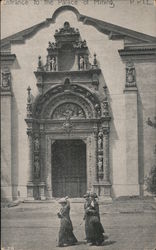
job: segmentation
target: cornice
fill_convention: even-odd
[[[78,21],[81,22],[86,25],[90,25],[94,27],[99,31],[106,35],[108,35],[108,38],[112,40],[121,40],[121,39],[125,41],[127,40],[131,42],[142,43],[148,44],[149,43],[155,43],[156,45],[156,37],[151,36],[138,32],[129,29],[113,24],[97,19],[84,15],[80,14],[78,10],[74,7],[69,5],[65,5],[58,8],[53,14],[51,18],[47,18],[46,20],[35,25],[29,28],[17,33],[5,38],[1,40],[1,49],[6,48],[6,46],[10,46],[12,44],[18,44],[25,43],[25,40],[33,36],[41,29],[49,26],[50,24],[55,23],[56,19],[62,12],[67,11],[72,11],[76,16]]]
[[[120,56],[124,62],[131,60],[133,60],[135,62],[140,61],[138,62],[152,61],[156,61],[156,48],[155,44],[149,44],[149,45],[145,47],[145,46],[141,45],[143,46],[134,45],[123,48],[125,49],[118,50]]]
[[[16,60],[16,55],[14,54],[2,54],[4,53],[0,54],[1,62],[6,61],[14,62],[15,58]]]

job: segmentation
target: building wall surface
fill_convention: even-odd
[[[32,94],[35,98],[38,93],[34,72],[37,67],[38,56],[41,55],[43,61],[45,64],[47,52],[48,41],[54,41],[54,36],[55,30],[63,26],[64,21],[69,21],[71,26],[79,29],[82,39],[86,39],[90,54],[89,62],[93,62],[93,54],[96,53],[98,62],[102,72],[100,79],[99,92],[102,97],[104,83],[106,83],[108,90],[108,98],[110,106],[111,123],[110,132],[110,177],[112,185],[112,196],[131,195],[139,195],[139,182],[142,186],[144,182],[144,176],[147,174],[154,163],[155,130],[146,123],[148,117],[154,118],[156,107],[156,91],[156,66],[154,62],[147,62],[135,63],[136,73],[136,81],[138,91],[129,95],[124,91],[125,87],[125,66],[120,57],[118,50],[123,48],[123,41],[110,41],[107,36],[101,33],[91,26],[83,24],[77,21],[75,14],[70,12],[60,13],[55,23],[46,28],[42,29],[32,37],[26,40],[24,44],[16,44],[11,46],[11,52],[16,55],[16,60],[12,66],[11,72],[12,76],[12,97],[9,99],[2,100],[2,145],[5,145],[2,149],[2,178],[9,178],[8,182],[14,186],[13,191],[13,197],[16,198],[18,193],[22,198],[26,198],[27,194],[26,185],[27,185],[29,164],[28,151],[28,140],[26,132],[27,127],[25,122],[26,114],[27,92],[27,87],[30,86],[32,90]],[[11,105],[10,114],[8,105]],[[102,15],[96,18],[102,19]],[[7,195],[12,191],[7,191]],[[3,135],[4,131],[8,131]]]

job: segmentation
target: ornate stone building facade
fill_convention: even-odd
[[[50,199],[67,195],[71,197],[82,197],[87,190],[94,190],[100,197],[107,198],[123,195],[138,195],[143,193],[144,169],[145,160],[143,154],[143,131],[144,127],[141,115],[141,106],[142,98],[150,98],[142,95],[142,90],[138,86],[140,82],[141,66],[154,66],[156,58],[156,38],[130,30],[95,19],[80,14],[76,8],[69,6],[63,6],[55,11],[52,17],[44,22],[2,40],[2,82],[1,87],[2,109],[2,193],[4,197],[11,198],[23,197],[30,200],[39,199]],[[11,76],[15,63],[21,65],[21,74],[27,69],[24,64],[20,63],[20,54],[18,54],[18,43],[23,43],[26,39],[34,36],[40,29],[54,23],[57,17],[65,10],[71,10],[76,16],[78,21],[91,25],[100,32],[109,36],[110,40],[124,40],[124,48],[117,50],[124,66],[124,81],[121,96],[123,104],[118,100],[119,110],[111,105],[112,99],[119,97],[111,95],[109,87],[106,82],[103,67],[101,70],[99,55],[91,52],[88,44],[77,27],[72,27],[68,21],[64,22],[63,26],[56,30],[51,41],[46,40],[47,44],[47,53],[45,57],[38,56],[38,64],[35,71],[29,74],[34,74],[34,82],[27,84],[27,104],[25,94],[21,98],[25,105],[26,117],[22,114],[23,120],[20,125],[20,113],[16,112],[21,102],[17,97],[18,87],[15,80],[18,74],[20,80],[20,72],[15,75]],[[118,141],[117,134],[123,134],[119,127],[114,129],[116,116],[119,121],[124,112],[123,132],[124,138],[114,146],[113,141]],[[26,149],[27,155],[18,155],[22,144]],[[36,80],[36,95],[32,94],[32,87]],[[149,80],[153,87],[154,79],[149,75]],[[31,63],[31,55],[26,63]],[[21,134],[25,125],[25,134]],[[41,54],[45,48],[40,47]],[[26,159],[27,165],[21,160]],[[153,100],[150,106],[153,110]],[[122,163],[120,166],[120,158],[122,158]],[[12,50],[17,51],[13,55]],[[22,177],[22,171],[26,177]],[[20,71],[19,66],[15,69]],[[3,130],[8,132],[3,134]]]

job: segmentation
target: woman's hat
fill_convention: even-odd
[[[63,203],[67,203],[67,202],[66,198],[62,198],[57,202],[61,204]]]
[[[90,196],[89,193],[85,193],[87,194],[83,194],[85,195],[82,197],[87,198]]]
[[[90,193],[90,197],[97,198],[98,198],[97,194],[92,192]]]

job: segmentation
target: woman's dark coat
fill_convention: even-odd
[[[104,233],[104,229],[100,221],[99,208],[99,206],[95,199],[94,202],[94,206],[90,205],[92,204],[91,201],[88,207],[87,207],[85,212],[87,220],[87,224],[86,228],[87,232],[86,237],[87,235],[87,241],[88,241],[94,244],[101,244],[103,242],[104,238],[103,233]]]

